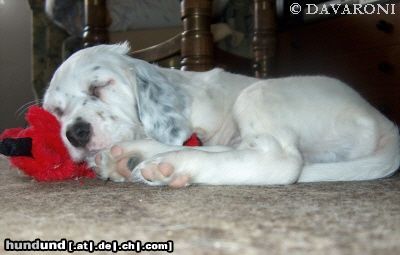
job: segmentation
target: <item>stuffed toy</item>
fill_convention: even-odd
[[[5,130],[0,136],[0,153],[9,156],[10,163],[21,170],[26,174],[38,181],[57,181],[82,177],[87,177],[91,178],[95,177],[95,173],[84,163],[74,163],[71,158],[60,136],[60,125],[55,116],[42,108],[37,106],[31,106],[26,115],[26,120],[29,125],[27,128],[14,128]]]
[[[97,175],[84,163],[75,163],[71,158],[60,136],[60,131],[61,127],[56,117],[44,109],[38,106],[31,106],[26,115],[26,119],[29,125],[27,128],[14,128],[5,130],[0,136],[0,154],[8,156],[11,164],[38,181],[58,181],[83,177],[93,178]],[[184,146],[202,146],[201,142],[195,133],[184,143]]]

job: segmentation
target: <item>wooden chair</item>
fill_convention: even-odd
[[[151,47],[138,51],[132,52],[132,56],[138,58],[151,62],[168,57],[180,52],[181,56],[181,69],[193,71],[205,71],[217,66],[228,69],[231,71],[238,71],[244,73],[243,66],[248,66],[249,73],[253,73],[257,77],[263,78],[271,75],[276,46],[275,0],[253,0],[253,13],[254,29],[252,37],[253,45],[253,61],[242,58],[214,48],[212,34],[210,29],[211,23],[212,0],[181,0],[181,14],[183,26],[183,32],[167,41]],[[85,27],[83,36],[85,48],[86,47],[109,42],[108,26],[109,20],[107,11],[106,0],[85,0]]]

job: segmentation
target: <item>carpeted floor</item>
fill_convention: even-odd
[[[86,240],[124,241],[129,240],[154,241],[174,240],[174,254],[375,254],[400,254],[400,178],[399,174],[391,178],[370,182],[301,184],[270,187],[197,186],[176,190],[168,188],[151,187],[129,183],[115,183],[96,180],[87,180],[52,183],[37,183],[11,169],[4,160],[0,160],[0,238],[1,254],[67,254],[67,252],[30,253],[4,252],[4,239],[19,240],[33,240],[37,238],[48,240],[65,238],[76,242]],[[71,254],[90,254],[83,252],[77,252]]]

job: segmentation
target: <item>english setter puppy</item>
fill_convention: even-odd
[[[183,187],[193,183],[216,185],[258,185],[287,184],[301,182],[370,180],[391,175],[398,169],[400,160],[398,128],[349,87],[338,80],[321,76],[304,76],[273,79],[258,79],[229,73],[217,68],[206,72],[186,72],[162,68],[128,56],[129,44],[101,45],[79,51],[63,63],[55,73],[44,98],[44,108],[56,115],[62,125],[62,138],[74,160],[79,161],[87,160],[101,178],[117,181],[138,181],[153,185],[169,185],[173,187]],[[187,147],[181,146],[195,132],[205,145],[201,147]]]

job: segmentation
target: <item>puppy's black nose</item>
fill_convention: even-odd
[[[69,142],[75,147],[85,147],[88,143],[90,141],[91,133],[91,125],[88,123],[82,120],[77,120],[72,126],[68,127],[66,134],[66,136]]]

